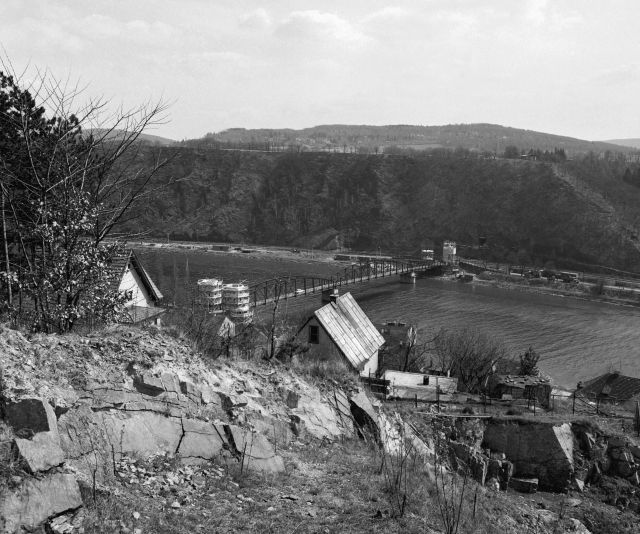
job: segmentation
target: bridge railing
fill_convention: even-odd
[[[441,265],[439,261],[427,261],[419,259],[370,259],[366,261],[354,262],[328,278],[299,276],[274,278],[249,286],[253,306],[265,305],[276,300],[305,295],[356,283],[362,283],[377,279],[431,268]]]

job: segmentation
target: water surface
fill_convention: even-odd
[[[348,288],[373,321],[400,320],[416,324],[425,340],[443,327],[453,330],[468,328],[477,329],[502,340],[514,356],[533,346],[541,355],[540,367],[560,385],[574,388],[578,380],[586,380],[613,369],[619,369],[625,374],[640,377],[640,308],[622,306],[577,299],[433,279],[419,279],[415,285],[399,283],[395,277]],[[247,281],[251,283],[283,275],[331,276],[343,268],[344,264],[250,254],[234,254],[144,249],[138,252],[151,275],[169,300],[185,298],[185,288],[194,287],[198,278],[218,277],[227,282]],[[280,307],[293,313],[319,306],[319,296],[313,295],[283,303]]]

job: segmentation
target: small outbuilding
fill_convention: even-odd
[[[524,399],[529,401],[533,400],[544,408],[549,408],[551,401],[551,392],[553,386],[549,378],[542,376],[516,375],[492,375],[488,384],[490,396],[495,398],[504,399]]]
[[[640,378],[626,376],[616,372],[611,372],[600,376],[586,382],[577,392],[580,396],[601,402],[626,405],[631,410],[635,405],[636,400],[640,400]]]
[[[336,294],[331,295],[330,302],[316,311],[303,325],[296,336],[300,343],[304,343],[309,347],[303,358],[313,358],[323,361],[337,360],[346,362],[363,376],[376,376],[378,369],[378,354],[385,341],[383,337],[349,292],[340,296]]]
[[[454,378],[441,375],[437,375],[396,371],[388,369],[384,371],[384,379],[388,384],[388,390],[387,397],[391,398],[428,401],[447,400],[457,391],[457,378]]]

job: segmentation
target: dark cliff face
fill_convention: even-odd
[[[524,263],[571,260],[608,265],[629,269],[640,267],[640,253],[627,239],[618,222],[556,176],[551,165],[543,163],[485,159],[464,151],[439,151],[417,156],[392,156],[315,153],[268,153],[176,148],[164,152],[174,157],[158,176],[158,185],[164,184],[141,209],[134,230],[174,239],[216,240],[319,248],[340,244],[351,248],[408,252],[440,245],[444,238],[475,246],[480,235],[488,237],[487,259]],[[628,199],[638,189],[611,177],[605,187]],[[462,248],[459,253],[472,256],[473,250]]]

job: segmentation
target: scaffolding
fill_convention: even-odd
[[[223,292],[223,283],[221,279],[200,279],[197,283],[199,293],[201,302],[205,305],[208,311],[215,312],[222,312]]]
[[[228,312],[232,320],[236,321],[247,322],[252,319],[253,313],[250,307],[250,293],[248,285],[241,283],[233,283],[222,285],[222,296],[224,307]]]

